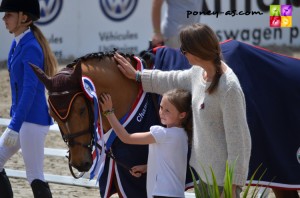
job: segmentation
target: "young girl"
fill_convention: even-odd
[[[132,167],[131,172],[134,176],[139,177],[147,171],[147,194],[148,198],[157,197],[184,197],[185,185],[187,162],[188,142],[190,142],[192,137],[191,100],[191,94],[185,90],[175,89],[164,93],[161,101],[159,113],[161,121],[166,127],[156,126],[151,127],[149,132],[142,132],[129,134],[120,123],[114,114],[111,97],[109,94],[101,94],[101,105],[104,113],[120,140],[128,144],[137,144],[144,145],[149,144],[148,164]]]
[[[33,191],[34,197],[52,198],[50,189],[44,178],[43,166],[44,158],[44,146],[45,138],[49,130],[52,120],[48,112],[48,108],[45,95],[45,87],[38,79],[28,63],[32,63],[41,67],[48,75],[52,76],[56,71],[57,63],[46,39],[38,28],[32,23],[40,18],[40,9],[38,0],[2,0],[0,8],[0,12],[5,12],[3,20],[8,31],[15,36],[8,57],[8,69],[10,77],[10,81],[12,97],[12,104],[10,113],[11,121],[2,135],[0,139],[0,186],[1,198],[9,198],[13,197],[11,185],[8,178],[5,173],[4,166],[8,159],[21,148],[25,166],[27,179]]]
[[[248,175],[248,171],[251,149],[251,139],[246,117],[246,106],[244,94],[237,77],[230,67],[222,60],[222,54],[217,35],[210,27],[204,24],[194,24],[186,27],[180,32],[181,50],[193,67],[187,70],[177,71],[143,70],[142,73],[135,70],[128,61],[118,54],[115,55],[115,59],[119,62],[119,69],[127,77],[142,83],[144,91],[161,94],[171,89],[178,88],[189,90],[193,96],[192,100],[194,125],[193,142],[190,163],[196,170],[202,179],[208,186],[213,184],[212,177],[206,178],[204,173],[210,173],[210,166],[215,174],[217,183],[221,192],[223,192],[226,161],[232,165],[236,160],[234,173],[232,182],[233,198],[240,197],[241,188],[245,183]]]

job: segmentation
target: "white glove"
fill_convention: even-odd
[[[19,133],[9,128],[6,128],[6,129],[3,134],[4,138],[4,143],[5,145],[10,147],[11,146],[15,146],[17,143],[19,135]]]

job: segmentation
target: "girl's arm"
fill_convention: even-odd
[[[129,134],[121,124],[115,115],[112,108],[112,103],[111,96],[108,94],[103,93],[100,97],[101,97],[100,103],[102,108],[103,112],[105,112],[107,118],[110,124],[122,142],[129,144],[138,144],[143,145],[155,143],[155,139],[154,138],[150,132],[141,132],[130,134]]]
[[[151,15],[153,31],[152,41],[152,45],[154,46],[158,46],[163,44],[164,40],[164,38],[161,32],[161,27],[160,29],[161,23],[161,13],[163,2],[163,0],[153,0],[152,5]]]
[[[34,101],[36,93],[37,93],[38,89],[38,85],[39,81],[37,77],[27,62],[31,62],[37,65],[43,65],[43,57],[42,52],[38,47],[31,45],[30,46],[26,46],[24,50],[20,56],[22,56],[22,71],[17,71],[19,72],[23,72],[23,83],[22,88],[23,86],[22,93],[17,94],[19,98],[17,98],[18,102],[15,112],[8,127],[9,128],[17,132],[19,132],[22,125],[25,120],[29,115],[30,117],[29,113],[31,109],[35,102],[39,102],[38,101]],[[13,87],[19,91],[21,90],[20,85],[22,83],[19,83],[14,85],[18,87]]]

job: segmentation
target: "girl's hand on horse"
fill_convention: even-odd
[[[118,63],[118,67],[119,69],[123,74],[124,75],[128,78],[134,80],[135,80],[136,74],[137,71],[134,68],[130,63],[128,60],[127,60],[122,56],[116,52],[114,56],[115,59]]]
[[[111,111],[112,110],[112,106],[113,106],[110,94],[104,93],[103,92],[100,96],[100,102],[102,109],[103,112],[107,111]]]
[[[137,165],[139,166],[135,166],[130,169],[130,173],[134,176],[137,177],[141,177],[143,173],[146,173],[147,169],[147,165]]]

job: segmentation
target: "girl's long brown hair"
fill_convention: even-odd
[[[185,130],[187,134],[188,138],[188,142],[190,146],[192,142],[193,133],[193,129],[192,112],[192,105],[191,107],[192,98],[191,93],[185,90],[181,89],[173,89],[163,94],[166,98],[167,96],[168,101],[175,106],[175,107],[180,113],[185,112],[186,112],[186,116],[183,118],[182,122],[182,126]]]
[[[221,65],[222,55],[221,50],[218,39],[216,35],[212,29],[208,26],[204,24],[195,24],[188,26],[183,29],[180,34],[180,40],[182,44],[182,49],[191,54],[200,58],[204,60],[213,62],[216,69],[216,72],[213,78],[212,82],[206,91],[210,94],[214,92],[217,87],[219,80],[222,74]]]
[[[37,40],[41,46],[43,51],[44,56],[44,60],[45,72],[48,76],[52,76],[57,73],[57,68],[58,64],[55,56],[51,50],[50,46],[47,40],[41,31],[37,26],[32,23],[31,22],[30,28],[34,35]]]

